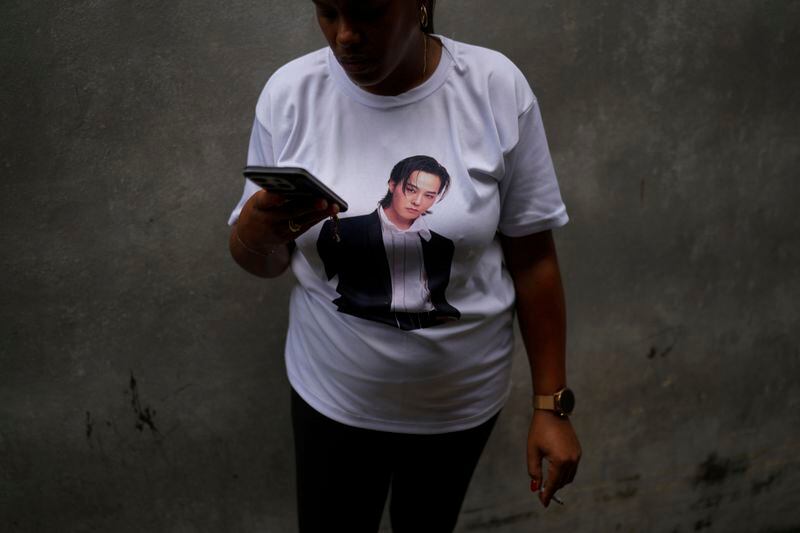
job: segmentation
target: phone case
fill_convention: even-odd
[[[297,167],[269,167],[247,166],[243,172],[244,176],[266,190],[279,194],[290,200],[298,198],[321,197],[329,201],[338,204],[342,213],[348,209],[348,204],[339,196],[305,169]]]

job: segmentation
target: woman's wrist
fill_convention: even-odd
[[[277,244],[271,247],[269,250],[263,251],[258,250],[244,242],[238,232],[238,227],[234,227],[234,235],[236,240],[243,249],[249,253],[255,255],[266,258],[272,257],[276,252],[282,248],[287,246],[287,244]]]
[[[277,277],[288,268],[291,260],[291,253],[295,246],[295,241],[275,245],[270,248],[260,249],[250,244],[240,236],[238,228],[234,227],[231,232],[229,243],[231,253],[235,261],[245,270],[257,276],[267,278]]]

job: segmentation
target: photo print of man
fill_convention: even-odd
[[[460,317],[460,312],[446,301],[445,292],[449,282],[454,249],[453,241],[429,229],[425,219],[432,214],[431,207],[443,198],[450,184],[450,177],[446,169],[433,158],[425,155],[415,155],[399,161],[391,171],[386,194],[372,213],[340,219],[337,240],[335,222],[325,221],[316,244],[328,281],[338,276],[336,289],[340,296],[333,301],[340,312],[390,325],[403,330],[413,330],[435,326]]]

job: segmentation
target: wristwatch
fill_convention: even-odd
[[[551,395],[534,395],[533,400],[533,405],[534,409],[549,410],[553,411],[560,417],[565,418],[572,414],[575,404],[575,395],[571,389],[565,387]]]

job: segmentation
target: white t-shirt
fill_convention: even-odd
[[[568,220],[554,172],[536,99],[521,72],[501,53],[439,37],[444,48],[439,65],[428,81],[398,96],[380,96],[366,92],[350,81],[327,47],[285,64],[269,79],[258,101],[248,155],[248,165],[304,167],[349,202],[349,210],[341,215],[337,241],[332,222],[322,222],[298,238],[291,266],[299,283],[292,292],[285,356],[290,384],[312,407],[330,418],[352,426],[403,433],[440,433],[467,429],[486,421],[503,406],[510,389],[514,293],[512,281],[504,265],[497,232],[513,238],[561,226]],[[448,187],[426,211],[404,210],[406,217],[423,216],[428,239],[418,235],[432,311],[396,312],[378,205],[386,194],[392,170],[424,166],[443,183],[449,174]],[[246,180],[244,192],[228,223],[236,223],[242,206],[259,187]],[[399,185],[392,194],[410,200],[415,190]]]

